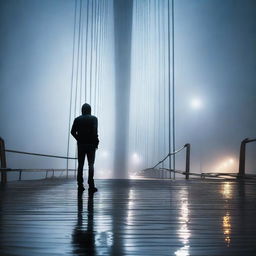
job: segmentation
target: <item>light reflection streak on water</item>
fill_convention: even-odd
[[[127,222],[128,225],[131,225],[133,222],[132,210],[133,208],[135,196],[134,191],[135,190],[131,190],[130,188],[129,192],[128,201],[128,207]]]
[[[189,250],[190,246],[189,243],[189,239],[191,235],[188,224],[189,222],[189,217],[188,198],[188,193],[186,190],[182,190],[180,194],[181,194],[181,200],[180,215],[179,220],[181,224],[181,225],[178,231],[177,230],[181,243],[182,241],[183,246],[175,252],[175,255],[180,256],[188,256],[190,255]]]
[[[98,227],[94,230],[98,230],[97,231],[95,235],[95,245],[98,247],[102,247],[100,246],[105,245],[109,247],[113,246],[113,231],[112,233],[113,220],[110,214],[107,215],[103,213],[104,209],[103,206],[104,198],[100,197],[99,200],[99,204],[97,205],[99,213],[99,216],[104,216],[104,218],[97,218],[96,221],[95,226]]]
[[[232,187],[231,186],[230,182],[225,182],[222,186],[221,192],[225,199],[231,199],[233,195]]]
[[[229,211],[227,211],[225,215],[222,218],[222,227],[224,236],[224,240],[228,248],[230,246],[231,240],[231,230],[232,232],[231,217]],[[233,191],[230,182],[225,182],[222,186],[221,192],[225,200],[226,198],[227,202],[228,203],[228,200],[232,199],[233,195]],[[228,204],[226,205],[228,206]]]
[[[230,246],[231,238],[231,218],[228,212],[227,212],[225,216],[223,216],[223,229],[224,237],[225,237],[224,239],[227,245],[228,248]]]
[[[131,189],[129,189],[128,198],[127,208],[127,212],[126,223],[127,223],[126,228],[126,234],[131,235],[134,233],[133,229],[128,226],[132,225],[134,222],[134,213],[133,211],[134,207],[135,191]],[[124,242],[124,246],[127,248],[131,248],[135,247],[134,243],[132,239],[125,239]]]

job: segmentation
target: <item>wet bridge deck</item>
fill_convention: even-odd
[[[0,189],[0,255],[22,255],[26,256],[33,255],[115,255],[119,256],[126,255],[169,255],[184,256],[193,255],[197,256],[256,255],[256,184],[248,182],[241,183],[235,182],[196,181],[132,180],[97,180],[99,192],[90,197],[86,191],[78,196],[74,180],[44,180],[42,181],[33,181],[11,182]]]

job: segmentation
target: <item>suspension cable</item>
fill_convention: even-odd
[[[175,40],[174,36],[175,36],[174,32],[175,27],[173,26],[175,25],[174,22],[175,21],[174,16],[174,0],[172,0],[172,147],[174,151],[176,146],[175,143],[176,143],[175,140]],[[173,155],[173,170],[175,171],[175,155]],[[174,173],[174,180],[175,178],[175,172]]]
[[[73,38],[72,55],[72,59],[71,76],[70,93],[70,99],[69,112],[69,116],[68,133],[67,151],[67,155],[66,168],[68,171],[68,162],[69,152],[70,140],[70,136],[71,118],[72,105],[73,91],[73,86],[74,68],[74,63],[75,49],[75,45],[76,29],[76,25],[77,7],[77,0],[75,1],[74,16],[74,21],[73,34]]]
[[[168,0],[168,18],[167,16],[168,24],[168,61],[168,129],[169,147],[169,152],[173,151],[172,150],[171,133],[171,86],[170,67],[171,63],[170,56],[171,51],[170,48],[170,0]],[[170,156],[169,161],[169,169],[171,169],[172,165],[172,160]]]

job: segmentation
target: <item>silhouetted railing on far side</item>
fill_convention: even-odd
[[[189,176],[193,176],[201,178],[205,178],[230,179],[236,179],[234,178],[243,179],[256,179],[256,175],[254,174],[245,174],[246,152],[246,147],[247,143],[255,142],[256,140],[256,139],[252,139],[246,138],[241,142],[240,149],[239,167],[239,171],[236,173],[232,173],[224,172],[220,173],[216,172],[210,172],[194,173],[190,172],[190,144],[187,144],[178,150],[169,154],[155,165],[153,167],[142,170],[138,172],[139,174],[152,171],[156,171],[160,172],[163,171],[172,172],[180,174],[185,175],[186,179],[189,179]],[[172,170],[165,168],[162,167],[157,169],[157,167],[161,164],[163,165],[164,161],[170,157],[170,156],[178,153],[184,149],[185,147],[186,149],[186,166],[185,171],[177,170]]]
[[[191,145],[188,143],[179,149],[173,152],[168,153],[165,157],[152,167],[145,169],[139,172],[144,172],[149,170],[153,170],[157,168],[158,166],[162,164],[162,166],[167,159],[173,155],[175,155],[182,151],[184,149],[186,149],[186,156],[185,171],[181,171],[168,169],[163,167],[163,166],[159,169],[162,170],[164,170],[169,172],[173,172],[185,175],[185,178],[188,179],[189,179],[190,169],[190,151]]]

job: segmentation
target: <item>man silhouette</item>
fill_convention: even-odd
[[[71,131],[72,136],[77,140],[78,156],[78,169],[77,178],[78,190],[82,191],[85,190],[83,184],[83,168],[86,154],[87,156],[89,171],[88,178],[89,192],[96,192],[97,190],[94,183],[94,170],[95,152],[98,147],[99,142],[98,135],[98,121],[96,117],[91,114],[91,106],[86,103],[82,107],[82,114],[74,120]]]

